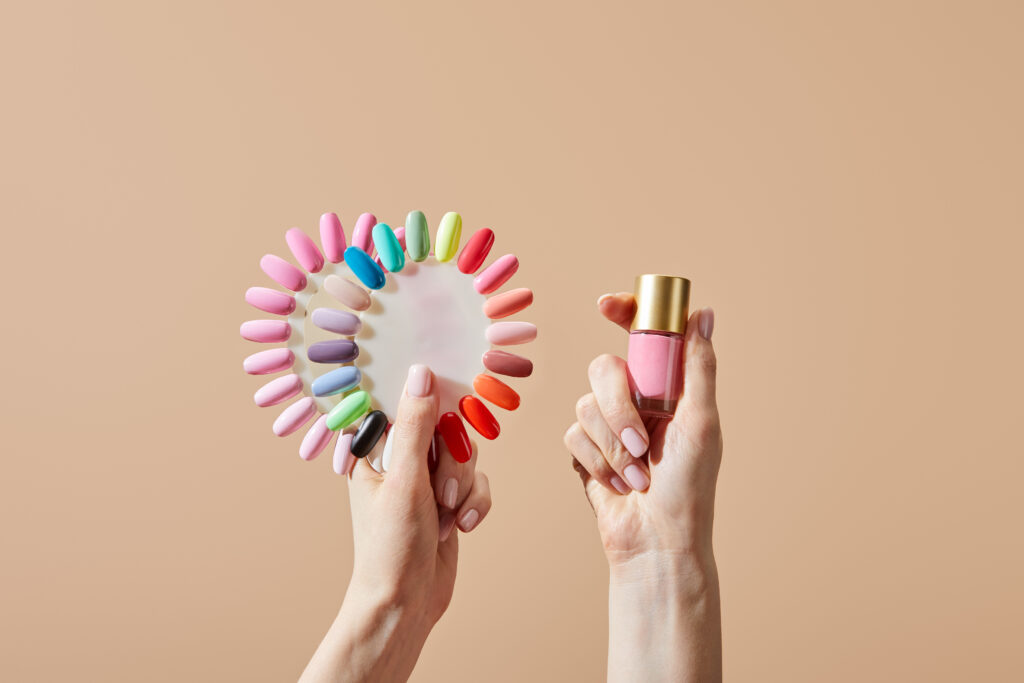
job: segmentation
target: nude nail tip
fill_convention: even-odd
[[[489,342],[496,345],[517,345],[533,341],[537,335],[537,327],[531,323],[514,321],[492,323],[485,332],[486,337]]]

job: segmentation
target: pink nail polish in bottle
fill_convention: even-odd
[[[672,418],[683,386],[684,337],[688,314],[690,281],[685,278],[652,274],[637,276],[635,283],[636,314],[630,328],[627,362],[630,390],[641,415]]]

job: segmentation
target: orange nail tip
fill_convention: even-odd
[[[516,391],[500,380],[492,376],[481,373],[476,376],[473,382],[473,387],[476,393],[489,402],[508,411],[516,410],[520,404],[520,397]]]

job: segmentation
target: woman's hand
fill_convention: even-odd
[[[564,439],[597,517],[598,527],[610,568],[609,680],[713,680],[721,676],[721,656],[718,581],[712,546],[715,489],[722,453],[722,438],[715,394],[716,358],[710,341],[715,317],[709,308],[691,315],[685,334],[684,390],[672,419],[641,419],[631,398],[624,359],[602,354],[590,364],[589,375],[592,391],[576,403],[577,421],[567,431]],[[597,305],[606,318],[628,329],[636,308],[631,294],[602,296]]]
[[[442,438],[435,439],[439,457],[436,472],[429,472],[428,460],[437,421],[438,397],[429,368],[421,365],[411,367],[394,426],[388,436],[390,453],[385,456],[385,437],[365,459],[355,461],[349,478],[355,557],[351,580],[340,613],[305,671],[302,680],[359,681],[402,681],[409,677],[428,634],[449,605],[454,588],[458,551],[457,527],[466,533],[476,527],[489,511],[491,502],[486,475],[476,471],[476,451],[467,463],[458,464],[444,448]]]

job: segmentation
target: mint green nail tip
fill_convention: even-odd
[[[448,212],[442,217],[436,238],[434,253],[438,261],[443,262],[450,261],[455,255],[458,250],[461,237],[462,223],[461,216],[455,212]]]
[[[382,264],[391,273],[399,272],[404,266],[405,260],[401,245],[390,226],[383,223],[377,223],[372,230],[372,238]]]
[[[426,259],[430,250],[430,239],[427,222],[424,213],[415,209],[407,215],[405,224],[406,232],[405,236],[407,249],[413,261],[420,262]]]
[[[343,429],[350,425],[370,408],[371,398],[365,390],[358,390],[346,396],[328,413],[326,423],[329,429],[336,431]]]

